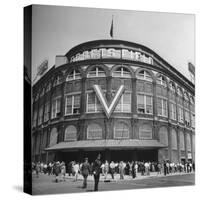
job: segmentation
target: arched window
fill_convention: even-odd
[[[138,72],[136,77],[139,79],[148,81],[152,82],[153,80],[150,74],[148,74],[150,73],[144,70],[142,70]]]
[[[48,83],[47,87],[46,88],[46,92],[50,91],[51,87],[51,83]]]
[[[132,77],[130,72],[127,68],[123,67],[118,67],[113,73],[113,77],[117,77],[130,78]]]
[[[125,123],[119,122],[121,123],[116,123],[114,127],[114,138],[129,138],[129,128]]]
[[[58,135],[57,128],[53,128],[51,131],[50,135],[50,139],[49,146],[53,146],[53,145],[57,144],[57,139]]]
[[[57,85],[61,84],[61,76],[58,75],[55,79],[53,83],[53,87],[57,86]]]
[[[171,90],[174,94],[175,92],[175,86],[173,82],[171,81],[169,84],[170,92]]]
[[[102,139],[102,128],[97,124],[90,124],[89,126],[88,124],[87,131],[87,139]]]
[[[187,149],[190,153],[191,151],[191,140],[190,135],[191,134],[187,133]]]
[[[77,140],[77,130],[75,126],[71,125],[70,125],[65,129],[65,133],[64,140],[66,141],[70,141]]]
[[[88,78],[101,77],[106,77],[106,74],[104,70],[100,67],[95,67],[90,71],[88,72],[87,76]]]
[[[185,149],[185,143],[184,134],[181,130],[180,135],[180,150],[184,151]]]
[[[177,135],[175,130],[173,129],[172,128],[171,137],[171,145],[173,150],[177,150]]]
[[[168,146],[168,131],[166,127],[161,127],[159,130],[159,139],[160,143],[165,144],[163,145]]]
[[[178,86],[177,91],[178,94],[181,98],[183,95],[183,94],[180,88]]]
[[[167,87],[167,83],[166,79],[163,75],[159,75],[157,78],[156,83],[165,87]]]
[[[139,129],[139,139],[152,139],[152,126],[147,124],[144,124],[140,126]]]
[[[71,81],[81,79],[81,74],[78,70],[74,70],[72,71],[71,72],[71,73],[67,75],[66,81]]]

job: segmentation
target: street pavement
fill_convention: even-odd
[[[186,174],[188,173],[180,173],[172,174],[165,176],[162,174],[158,174],[155,172],[150,174],[150,176],[142,176],[138,173],[136,178],[132,180],[131,176],[127,176],[121,181],[117,173],[114,180],[112,180],[110,174],[109,174],[105,183],[105,177],[101,175],[99,185],[99,191],[106,191],[134,189],[146,188],[165,187],[178,186],[195,185],[195,173]],[[46,174],[40,174],[38,179],[34,173],[33,176],[33,195],[48,194],[74,193],[87,192],[93,192],[94,186],[93,176],[88,176],[88,185],[86,189],[82,189],[83,178],[80,174],[76,182],[74,176],[66,176],[65,182],[60,176],[60,180],[57,184],[55,181],[55,176],[51,175],[49,176]]]

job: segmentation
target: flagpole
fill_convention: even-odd
[[[113,39],[114,36],[113,31],[114,27],[113,23],[114,19],[113,21],[114,18],[112,14],[112,19],[111,23],[110,34],[111,39]]]

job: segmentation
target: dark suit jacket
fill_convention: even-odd
[[[96,159],[93,165],[93,170],[92,170],[95,175],[99,175],[101,172],[101,161],[98,159]]]

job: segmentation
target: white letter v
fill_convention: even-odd
[[[121,96],[124,91],[125,90],[124,85],[121,85],[117,91],[117,92],[111,102],[109,106],[108,107],[108,103],[99,85],[93,85],[93,87],[100,102],[104,110],[107,117],[108,118],[109,118],[116,106]]]

